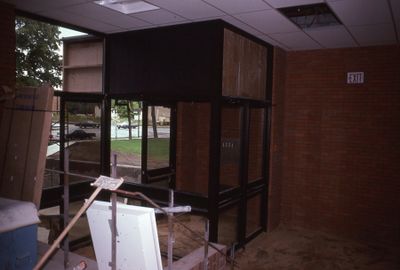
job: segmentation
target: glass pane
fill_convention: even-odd
[[[142,140],[142,130],[141,126],[142,122],[142,106],[141,102],[124,100],[112,100],[111,125],[111,162],[113,159],[113,155],[117,155],[117,169],[116,171],[117,177],[124,177],[125,181],[136,183],[141,183],[141,162]]]
[[[209,103],[199,103],[179,102],[177,106],[177,132],[176,161],[177,165],[176,172],[176,189],[200,194],[207,196],[208,192],[209,170],[209,151],[211,107]]]
[[[220,167],[220,191],[239,186],[240,180],[239,170],[240,164],[240,135],[241,123],[240,125],[241,108],[235,107],[223,107],[221,111],[221,144]]]
[[[225,244],[223,245],[231,246],[232,244],[237,242],[237,233],[238,225],[237,227],[238,213],[238,207],[237,205],[219,214],[218,231],[218,243]]]
[[[101,104],[97,103],[67,102],[66,107],[65,136],[66,143],[65,148],[69,150],[69,171],[77,174],[98,177],[100,173],[100,142],[101,130],[100,126],[101,118]],[[86,180],[85,178],[73,176],[70,176],[70,182]]]
[[[246,235],[248,236],[256,231],[261,228],[261,221],[260,217],[261,211],[260,212],[261,206],[261,198],[262,198],[261,194],[259,194],[255,196],[248,199],[247,204],[247,212],[246,231]]]
[[[149,106],[148,111],[148,131],[147,154],[147,170],[169,167],[170,143],[170,129],[171,109],[167,107],[159,106]]]
[[[262,177],[262,172],[263,166],[262,162],[263,154],[263,137],[264,115],[265,109],[261,108],[250,108],[250,121],[249,144],[249,150],[248,173],[248,181],[250,182],[258,180]]]

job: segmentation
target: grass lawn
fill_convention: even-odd
[[[162,160],[169,160],[169,138],[149,138],[148,141],[148,153],[149,159]],[[141,155],[142,141],[139,139],[132,140],[115,140],[111,141],[111,150],[115,152],[119,152],[134,155]]]

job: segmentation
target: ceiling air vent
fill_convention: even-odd
[[[321,27],[337,25],[342,24],[336,16],[329,7],[329,6],[323,3],[307,5],[288,7],[278,9],[281,13],[301,28],[304,29],[317,28]]]

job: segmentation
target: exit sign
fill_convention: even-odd
[[[364,72],[348,72],[347,75],[347,84],[360,84],[364,83]]]

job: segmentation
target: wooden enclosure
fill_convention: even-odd
[[[64,94],[61,99],[78,101],[102,99],[101,140],[101,174],[110,174],[111,136],[111,106],[118,101],[141,101],[143,108],[142,130],[148,129],[149,106],[164,106],[170,111],[169,130],[169,157],[165,166],[151,171],[147,165],[149,138],[147,132],[142,132],[141,142],[145,151],[141,151],[139,173],[142,181],[125,183],[123,189],[143,192],[159,202],[168,202],[168,188],[175,190],[175,204],[191,204],[194,214],[206,216],[210,221],[210,240],[227,245],[237,244],[242,245],[266,228],[269,138],[269,127],[272,78],[272,46],[220,20],[112,34],[105,37],[104,48],[104,62],[99,60],[102,41],[91,39],[66,43]],[[98,72],[104,70],[104,83]],[[100,88],[104,89],[102,95],[96,95]],[[70,92],[87,92],[83,94]]]
[[[265,100],[266,96],[266,71],[267,49],[266,47],[239,34],[224,28],[223,72],[222,96],[225,96],[251,98],[257,100]]]
[[[190,194],[192,201],[211,221],[210,230],[210,239],[229,245],[233,242],[244,243],[256,233],[266,227],[266,199],[268,176],[269,105],[271,100],[272,72],[272,46],[220,20],[123,33],[111,34],[106,40],[106,61],[105,88],[110,97],[149,101],[161,104],[168,102],[176,105],[175,134],[176,142],[172,144],[175,148],[170,150],[176,159],[176,163],[170,163],[170,169],[175,175],[169,186],[177,191],[177,199],[181,194]],[[192,199],[198,197],[198,201]]]
[[[80,92],[78,93],[87,92],[91,93],[94,92],[101,93],[103,85],[103,40],[91,37],[84,37],[82,38],[77,38],[63,39],[63,62],[63,70],[64,74],[63,79],[63,90],[67,92]]]

